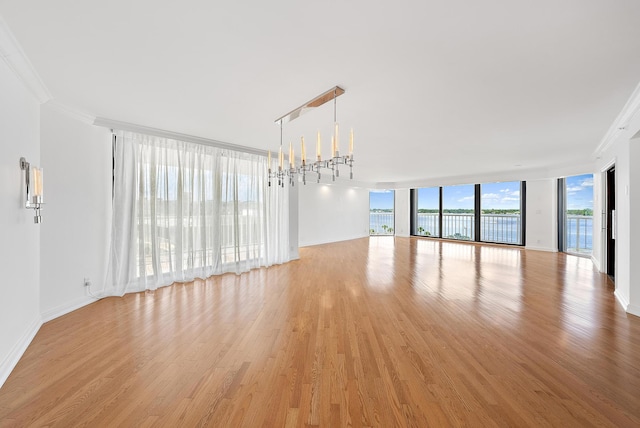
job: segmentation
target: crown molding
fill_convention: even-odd
[[[0,15],[0,56],[8,66],[30,91],[41,105],[53,98],[42,80],[17,41],[6,23]]]
[[[640,84],[638,84],[623,108],[610,127],[602,140],[593,153],[591,157],[596,158],[609,148],[619,135],[626,130],[633,116],[640,111]]]
[[[53,100],[50,100],[44,105],[67,116],[79,121],[90,125],[94,125],[96,117],[74,109],[66,105]]]
[[[267,156],[268,151],[249,147],[237,145],[216,140],[189,135],[151,127],[124,122],[101,117],[96,117],[92,125],[109,128],[113,131],[126,131],[181,141],[205,145],[236,151],[265,156]]]

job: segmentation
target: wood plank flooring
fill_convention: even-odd
[[[319,426],[326,427],[419,427],[473,426],[640,427],[640,318],[626,314],[613,297],[613,286],[606,276],[595,272],[589,259],[514,248],[411,238],[374,237],[301,249],[301,260],[240,275],[226,275],[118,298],[107,298],[45,324],[0,391],[0,426],[259,427]]]

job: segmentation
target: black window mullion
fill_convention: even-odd
[[[418,203],[417,199],[418,195],[418,189],[411,189],[410,192],[410,235],[416,235],[417,221],[417,217]]]
[[[522,181],[520,191],[520,201],[521,223],[521,245],[526,247],[526,181]]]
[[[443,187],[439,187],[439,206],[438,227],[438,237],[442,239],[443,233],[443,229],[442,231],[443,223]]]
[[[558,225],[558,249],[561,253],[565,251],[565,205],[566,202],[565,197],[565,178],[559,178],[558,181],[557,191],[558,195],[558,213],[557,215],[558,219],[557,223]]]
[[[481,241],[481,229],[480,231],[481,223],[481,184],[475,184],[474,217],[475,226],[474,229],[474,240],[478,242]]]

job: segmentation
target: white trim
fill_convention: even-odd
[[[602,167],[600,168],[600,172],[602,173],[606,173],[610,168],[616,165],[617,159],[617,155],[616,155],[608,162]]]
[[[83,296],[81,297],[47,310],[42,313],[42,319],[43,323],[47,322],[64,315],[80,308],[97,301],[98,299],[87,296]]]
[[[593,152],[592,157],[596,158],[609,148],[609,146],[613,143],[620,133],[626,130],[632,117],[640,110],[640,84],[638,84],[621,111],[612,124],[600,143]]]
[[[489,183],[511,181],[526,181],[542,179],[556,178],[566,176],[576,175],[593,172],[596,164],[592,161],[581,162],[553,165],[551,165],[541,168],[523,168],[474,174],[470,175],[444,176],[424,179],[394,182],[383,182],[375,183],[375,189],[391,189],[414,188],[444,186],[450,186],[464,184]]]
[[[329,244],[334,243],[347,241],[365,238],[367,238],[371,236],[367,234],[367,235],[348,237],[343,239],[331,241],[332,240],[324,241],[317,241],[319,240],[309,242],[300,245],[300,248],[310,247],[313,246]],[[394,235],[380,235],[383,236],[387,236],[390,238],[394,238]]]
[[[95,116],[92,116],[83,112],[81,112],[61,103],[54,100],[49,100],[45,105],[73,119],[77,120],[86,124],[93,125],[95,120],[96,120]]]
[[[35,69],[24,52],[5,21],[0,16],[0,57],[31,92],[39,103],[44,103],[53,98]]]
[[[626,312],[630,314],[635,316],[640,317],[640,306],[629,304],[627,307]]]
[[[109,128],[113,130],[117,130],[133,132],[186,142],[205,145],[252,154],[267,156],[268,152],[265,150],[247,147],[224,142],[216,140],[193,136],[160,129],[156,128],[133,124],[100,117],[96,117],[92,125]]]
[[[35,319],[24,333],[20,339],[13,347],[5,359],[0,365],[0,388],[2,386],[9,376],[32,341],[42,325],[41,319]]]
[[[590,258],[594,266],[597,270],[598,272],[602,272],[599,260],[592,254]]]
[[[544,247],[528,246],[524,246],[525,250],[541,251],[548,252],[552,252],[557,253],[558,251],[556,248]]]
[[[622,307],[625,311],[626,312],[629,305],[629,304],[625,297],[620,293],[618,289],[617,288],[614,292],[614,295],[619,303],[620,303]]]

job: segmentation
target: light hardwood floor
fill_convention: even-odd
[[[105,299],[45,324],[0,391],[0,426],[168,426],[272,427],[289,426],[417,426],[533,426],[582,427],[595,426],[640,427],[640,319],[625,313],[614,298],[611,280],[594,270],[589,259],[513,248],[410,238],[375,237],[301,249],[301,260],[237,276],[229,275],[169,287],[156,291]]]

